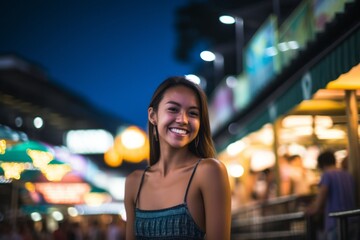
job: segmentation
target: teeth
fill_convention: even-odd
[[[171,131],[175,133],[182,134],[186,134],[186,131],[181,129],[172,128]]]

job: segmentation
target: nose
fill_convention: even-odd
[[[188,117],[186,112],[182,111],[180,111],[178,115],[176,120],[178,123],[187,124],[188,122]]]

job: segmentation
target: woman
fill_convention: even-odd
[[[231,201],[230,190],[227,172],[224,164],[215,159],[215,151],[211,136],[206,96],[199,86],[182,77],[171,77],[164,81],[156,90],[151,100],[148,110],[148,132],[150,140],[150,166],[143,170],[135,171],[127,177],[125,189],[125,203],[127,218],[126,239],[206,239],[225,240],[230,239],[230,226],[231,218],[230,207]]]

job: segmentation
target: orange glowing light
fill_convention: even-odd
[[[107,165],[111,167],[117,167],[121,165],[123,161],[123,159],[120,153],[113,148],[115,147],[110,147],[107,152],[105,152],[104,156],[104,160]]]
[[[149,141],[145,132],[139,128],[135,126],[131,126],[126,129],[119,135],[115,137],[114,147],[117,152],[123,156],[123,159],[134,163],[138,163],[146,159],[148,159],[149,155]]]

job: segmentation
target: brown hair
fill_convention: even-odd
[[[215,157],[216,153],[211,134],[208,111],[207,98],[203,90],[196,84],[188,80],[184,77],[180,76],[173,76],[175,77],[170,77],[161,83],[155,91],[150,102],[149,106],[157,113],[159,105],[166,91],[171,88],[178,86],[184,86],[194,91],[199,101],[200,109],[200,126],[198,134],[194,141],[189,144],[189,150],[197,156],[201,158],[208,158]],[[155,126],[148,120],[148,134],[150,141],[150,165],[154,165],[158,161],[160,157],[160,146],[159,142],[155,140],[154,134],[154,130],[157,131],[157,127],[153,127]],[[198,144],[196,147],[195,141],[198,137]]]

